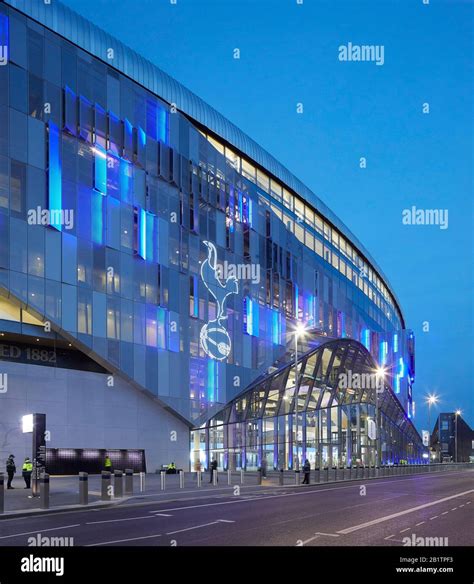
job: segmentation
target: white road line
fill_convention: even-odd
[[[235,523],[233,521],[225,520],[217,520],[209,523],[182,529],[170,532],[167,532],[166,535],[172,535],[178,533],[184,532],[201,528],[213,525],[215,525],[221,522],[231,523]]]
[[[440,516],[436,515],[432,517],[431,516],[430,520],[433,520],[439,517]]]
[[[316,532],[315,536],[316,535],[332,537],[339,537],[339,535],[338,534],[326,533],[320,532]]]
[[[461,508],[465,506],[466,505],[462,504],[458,506]]]
[[[469,505],[467,504],[471,504],[471,501],[468,501],[466,504]]]
[[[86,525],[102,524],[116,522],[129,521],[141,519],[150,519],[155,517],[153,516],[141,516],[137,517],[125,518],[120,519],[106,520],[90,522],[86,522]]]
[[[296,547],[300,547],[305,545],[308,543],[309,543],[314,540],[319,538],[320,537],[317,533],[316,535],[308,539],[303,541],[299,544],[296,545]]]
[[[457,509],[457,507],[455,507],[450,510],[453,511]]]
[[[391,519],[405,515],[425,508],[433,506],[438,504],[458,497],[467,495],[474,492],[474,488],[470,490],[447,497],[408,509],[364,523],[341,530],[336,533],[343,534],[347,534],[380,523],[391,520]]]
[[[425,523],[425,521],[422,521],[418,523],[417,522],[416,526],[419,526]]]
[[[156,513],[155,516],[171,517],[172,517],[172,514]]]
[[[394,534],[391,534],[391,535],[384,538],[384,540],[388,540],[394,537]]]
[[[449,512],[447,511],[443,512],[442,511],[441,515],[445,515]]]
[[[102,542],[90,544],[85,545],[84,547],[91,547],[107,545],[126,542],[133,541],[141,540],[160,537],[163,535],[159,534],[155,534],[157,535],[144,536],[119,540],[110,541],[106,542]]]
[[[399,532],[399,533],[403,533],[410,530],[412,528],[406,528],[400,531]]]
[[[75,525],[71,525],[53,528],[45,529],[40,529],[40,528],[34,531],[27,532],[9,535],[1,536],[0,539],[12,538],[21,536],[25,535],[41,533],[57,530],[72,528],[78,527],[81,525],[79,524],[73,524]]]

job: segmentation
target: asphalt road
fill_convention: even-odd
[[[447,545],[474,546],[474,471],[465,471],[391,478],[314,486],[254,488],[250,487],[241,490],[207,493],[173,500],[156,494],[143,500],[104,509],[75,511],[5,520],[0,520],[0,546],[31,546],[31,537],[72,538],[68,543],[78,546],[232,546],[237,545],[260,546],[338,546],[342,545],[371,546],[400,546],[407,542],[402,538],[448,538],[437,541]],[[52,540],[57,544],[65,540]]]

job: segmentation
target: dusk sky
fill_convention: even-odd
[[[400,0],[371,2],[324,0],[262,0],[177,0],[176,6],[168,0],[62,0],[66,4],[159,66],[227,117],[260,144],[314,191],[363,242],[389,279],[401,303],[407,324],[416,334],[416,380],[414,391],[417,413],[415,421],[418,430],[427,428],[426,394],[435,392],[440,398],[439,411],[452,411],[459,407],[472,427],[474,421],[472,371],[473,367],[473,109],[472,1],[432,0],[428,6],[421,0]],[[384,62],[339,62],[339,46],[349,44],[384,46]],[[411,208],[448,210],[448,229],[433,225],[402,225],[402,211]],[[367,169],[359,168],[360,157],[367,159]],[[240,59],[233,59],[234,48],[240,49]],[[303,103],[303,114],[297,114],[297,103]],[[423,322],[428,323],[429,331],[423,333]],[[422,113],[427,102],[430,113]]]

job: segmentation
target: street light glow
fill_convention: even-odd
[[[437,403],[439,399],[437,395],[431,394],[426,399],[426,400],[430,406],[431,405]]]
[[[458,410],[456,410],[455,414],[456,416],[460,416],[462,412],[461,411],[459,408]]]
[[[376,376],[380,378],[385,377],[386,371],[386,369],[382,366],[378,366],[376,370]]]
[[[306,330],[304,323],[298,322],[295,328],[295,332],[296,336],[301,336],[305,334]]]

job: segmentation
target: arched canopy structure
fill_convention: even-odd
[[[264,457],[268,467],[290,469],[296,467],[296,455],[301,460],[308,458],[313,466],[330,466],[356,464],[397,463],[401,460],[421,463],[422,440],[391,388],[389,376],[377,370],[377,364],[364,346],[353,339],[338,339],[326,343],[299,357],[296,372],[294,363],[289,363],[254,383],[228,404],[205,424],[193,431],[191,460],[205,464],[215,457],[222,468],[259,468]],[[377,460],[376,425],[380,426],[379,456]],[[375,423],[377,407],[379,411],[379,422]]]

